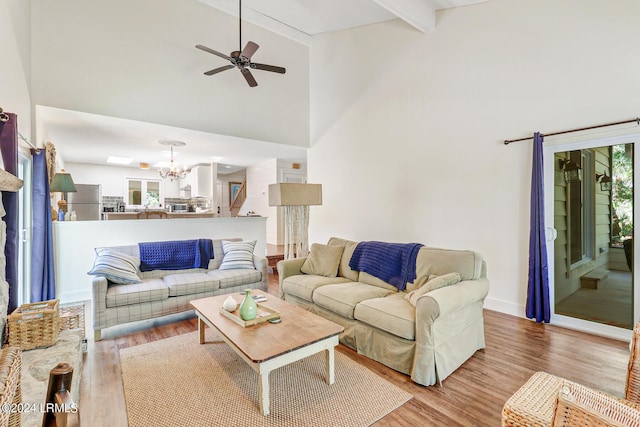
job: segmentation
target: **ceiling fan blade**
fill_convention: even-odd
[[[202,45],[196,45],[195,47],[206,52],[213,54],[227,60],[231,60],[232,59],[228,56],[224,54],[214,50]]]
[[[205,72],[204,74],[208,76],[210,76],[226,70],[231,69],[235,67],[234,65],[227,65]]]
[[[282,67],[263,64],[256,63],[252,63],[251,62],[250,67],[255,69],[268,71],[283,74],[285,74],[286,70],[286,69]]]
[[[258,84],[248,68],[241,68],[241,71],[245,79],[249,85],[250,87],[254,87],[258,85]]]
[[[241,55],[248,59],[252,59],[251,58],[255,53],[259,47],[259,45],[251,41],[249,41],[246,45],[244,49],[242,50]]]

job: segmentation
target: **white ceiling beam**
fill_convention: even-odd
[[[287,25],[262,14],[244,5],[243,4],[242,15],[242,20],[264,28],[274,33],[293,40],[306,46],[310,46],[312,38],[310,35],[300,31]],[[220,10],[233,16],[238,17],[238,0],[198,0],[202,3]]]
[[[423,32],[427,32],[435,28],[436,22],[435,10],[430,6],[426,4],[423,0],[373,0],[373,1],[400,18],[417,29]]]

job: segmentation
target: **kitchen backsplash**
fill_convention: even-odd
[[[124,203],[123,198],[124,197],[118,196],[103,196],[102,199],[103,208],[114,208],[114,212],[115,211],[119,210],[117,209],[119,205]]]
[[[211,203],[209,198],[203,198],[199,197],[197,198],[165,198],[162,207],[165,208],[169,205],[178,204],[191,204],[197,208],[211,208]],[[124,199],[120,196],[103,196],[102,199],[103,208],[114,208],[114,211],[117,211],[120,205],[124,204]]]
[[[211,208],[211,202],[209,198],[197,197],[199,198],[164,198],[165,203],[164,206],[175,204],[186,204],[190,205],[191,204],[196,208]]]

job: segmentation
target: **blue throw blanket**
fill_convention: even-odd
[[[407,282],[413,282],[416,278],[416,261],[419,249],[424,245],[416,243],[405,244],[372,241],[358,243],[350,260],[349,265],[351,269],[368,273],[396,287],[401,291],[405,289]]]
[[[176,270],[196,268],[208,268],[209,260],[214,257],[213,244],[211,239],[196,239],[194,240],[147,242],[139,243],[140,259],[141,262],[140,267],[141,272],[155,270]]]

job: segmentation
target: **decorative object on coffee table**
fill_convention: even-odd
[[[223,304],[223,309],[227,311],[227,312],[231,312],[235,311],[237,307],[237,303],[234,298],[230,295],[229,295]]]
[[[255,319],[257,314],[257,304],[251,296],[251,289],[245,289],[245,296],[240,306],[239,313],[241,319],[246,321]]]
[[[226,317],[232,320],[244,328],[255,325],[265,322],[280,319],[280,314],[278,311],[268,307],[262,304],[257,304],[257,313],[256,317],[250,320],[244,320],[240,317],[239,310],[235,310],[231,312],[228,311],[223,308],[220,309],[220,313]]]

